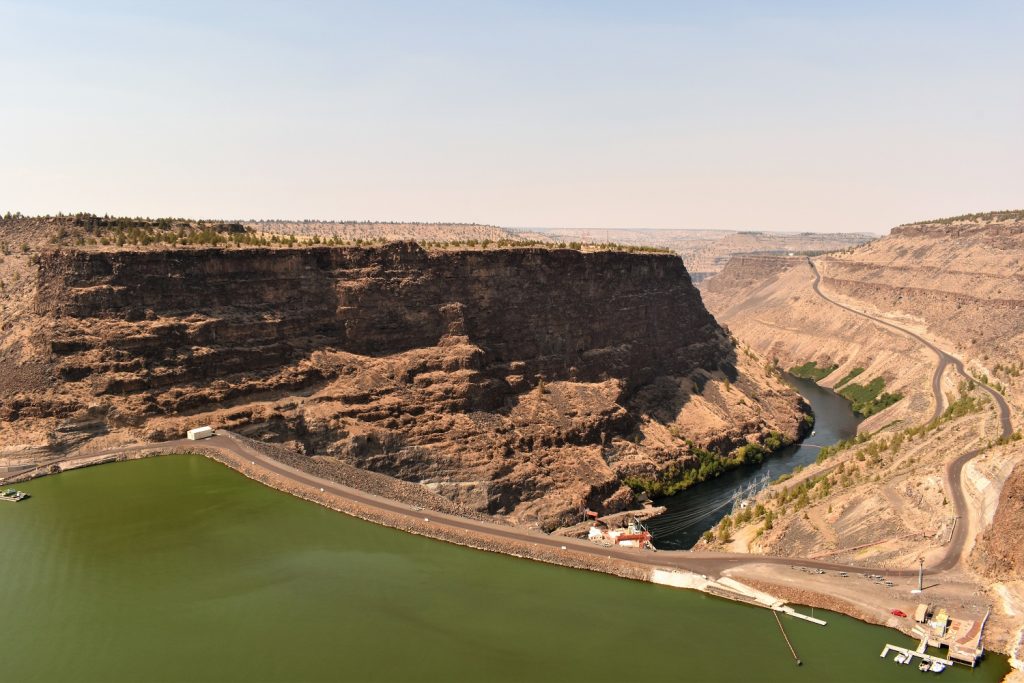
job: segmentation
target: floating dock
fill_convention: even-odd
[[[17,502],[21,501],[29,497],[27,493],[10,488],[0,492],[0,501]]]
[[[930,667],[936,663],[940,664],[944,667],[952,666],[955,663],[951,660],[927,654],[928,639],[923,637],[916,650],[912,650],[891,644],[886,644],[879,657],[886,658],[892,652],[898,652],[896,662],[903,664],[910,664],[915,657],[919,658]]]

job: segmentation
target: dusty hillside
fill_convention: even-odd
[[[46,238],[4,257],[5,275],[17,284],[5,290],[0,355],[0,437],[10,456],[21,446],[65,447],[177,437],[188,427],[209,422],[291,448],[313,459],[343,462],[420,484],[467,508],[549,528],[575,520],[582,505],[613,512],[633,504],[633,493],[622,480],[653,482],[677,478],[698,463],[697,449],[711,449],[717,458],[735,460],[751,453],[747,442],[790,440],[802,429],[801,403],[753,353],[737,353],[733,343],[704,308],[679,258],[670,255],[527,248],[428,250],[409,242],[376,247],[203,245],[210,238],[186,235],[187,245],[53,247]]]
[[[814,361],[820,368],[837,367],[819,382],[824,386],[832,387],[857,369],[863,369],[851,382],[865,384],[878,377],[885,381],[885,391],[901,393],[904,398],[865,421],[861,430],[872,431],[893,423],[910,426],[927,420],[934,410],[931,382],[935,364],[935,356],[914,340],[833,305],[819,296],[813,289],[814,273],[806,258],[742,256],[733,258],[720,274],[702,284],[702,295],[708,307],[736,336],[786,369]],[[954,391],[956,383],[951,379],[946,390]]]
[[[729,522],[706,544],[740,550],[903,568],[914,566],[918,557],[952,572],[942,580],[963,583],[962,600],[983,610],[992,605],[995,638],[1007,638],[1006,651],[1013,651],[1024,595],[1024,576],[1018,558],[1024,539],[1020,503],[1024,457],[1020,435],[1024,320],[1019,263],[1024,254],[1024,214],[1007,212],[901,226],[889,236],[844,253],[807,258],[734,257],[718,276],[702,283],[702,295],[710,310],[741,340],[787,367],[814,375],[821,384],[843,391],[856,384],[861,394],[875,380],[900,397],[865,421],[856,440],[823,450],[818,463],[771,487],[759,500],[763,507]]]
[[[818,261],[825,287],[867,309],[879,311],[920,329],[948,350],[970,361],[972,372],[1004,387],[1018,410],[1024,408],[1024,265],[1024,212],[999,212],[895,227],[890,236],[846,254],[831,255]]]

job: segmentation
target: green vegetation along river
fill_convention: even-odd
[[[913,644],[894,632],[830,613],[825,629],[787,617],[783,622],[805,665],[796,667],[770,612],[682,591],[462,548],[369,524],[267,488],[199,456],[170,456],[74,471],[20,485],[32,499],[0,508],[0,673],[9,681],[566,681],[688,680],[695,681],[917,681],[917,667],[900,667],[877,656],[885,643]],[[992,656],[976,671],[960,668],[942,673],[942,681],[998,681],[1008,669],[1005,658]]]
[[[854,413],[849,401],[830,390],[819,386],[812,379],[804,379],[785,374],[784,380],[811,405],[815,418],[814,431],[800,443],[791,445],[771,455],[761,465],[746,465],[727,472],[716,478],[701,483],[670,497],[659,499],[657,503],[667,508],[665,513],[649,521],[648,526],[654,537],[656,546],[661,549],[688,549],[693,547],[703,533],[718,524],[725,515],[732,513],[734,496],[763,477],[774,479],[815,462],[822,448],[856,435],[861,418]]]

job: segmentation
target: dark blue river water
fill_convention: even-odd
[[[671,497],[660,499],[655,503],[668,507],[667,513],[649,521],[647,525],[654,536],[656,547],[664,549],[690,549],[705,531],[715,526],[726,515],[732,511],[732,501],[735,493],[767,474],[771,480],[815,461],[820,448],[854,436],[861,419],[852,410],[849,402],[830,390],[821,387],[812,381],[786,375],[785,380],[810,403],[815,417],[814,433],[800,443],[786,448],[767,458],[763,464],[744,466],[728,472],[717,478],[694,486]]]

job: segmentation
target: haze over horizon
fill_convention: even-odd
[[[0,50],[0,72],[7,96],[0,120],[0,209],[27,213],[86,212],[159,216],[475,222],[513,227],[630,228],[883,232],[900,223],[971,212],[1024,208],[1024,54],[1017,46],[1024,23],[1024,5],[1015,2],[823,5],[808,2],[699,4],[545,3],[307,3],[296,7],[276,3],[45,2],[0,1],[0,22],[7,28]]]

